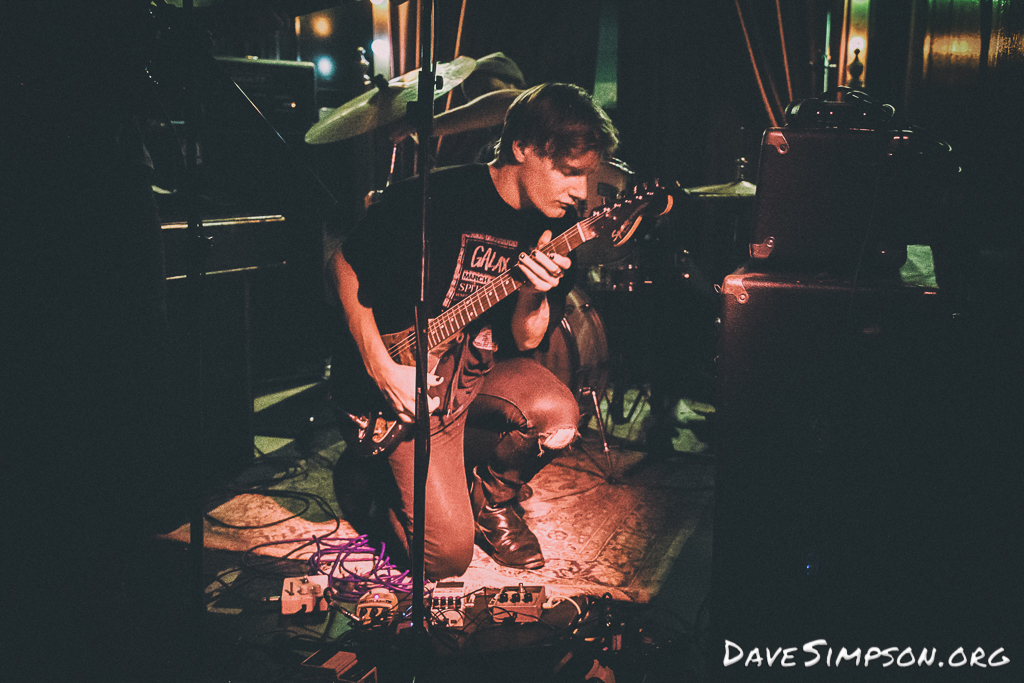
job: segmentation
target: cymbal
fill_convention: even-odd
[[[756,186],[748,181],[744,180],[738,180],[730,183],[704,186],[689,188],[684,188],[684,192],[690,196],[706,198],[712,198],[753,197],[756,192]]]
[[[309,144],[322,144],[351,138],[402,118],[406,113],[408,103],[418,100],[418,82],[420,70],[418,69],[388,81],[387,90],[375,87],[339,107],[308,130],[303,140]],[[475,60],[469,57],[461,56],[450,62],[437,64],[436,74],[442,78],[442,88],[433,90],[435,99],[451,90],[471,74],[475,67]]]

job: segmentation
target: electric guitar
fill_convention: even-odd
[[[547,255],[557,254],[565,256],[585,242],[600,237],[609,236],[614,247],[619,247],[632,237],[644,216],[665,214],[672,208],[672,195],[656,182],[653,186],[646,185],[636,188],[630,195],[604,206],[540,248]],[[444,352],[463,329],[496,304],[519,289],[524,283],[507,270],[459,302],[429,321],[427,330],[428,366],[432,372]],[[356,414],[345,412],[355,425],[355,433],[347,439],[347,447],[353,454],[368,457],[388,454],[401,440],[407,439],[415,425],[398,421],[394,413],[374,410]],[[411,327],[400,332],[380,335],[392,358],[400,364],[412,366],[416,364],[415,329]]]

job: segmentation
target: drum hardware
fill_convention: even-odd
[[[750,258],[749,245],[757,186],[744,178],[749,164],[745,157],[735,159],[735,179],[731,182],[683,189],[685,194],[694,199],[691,215],[693,223],[686,236],[670,247],[673,257],[671,266],[674,282],[689,281],[688,285],[709,294],[709,286],[715,284]]]
[[[381,75],[373,80],[375,87],[337,108],[307,131],[304,139],[307,144],[322,144],[348,139],[397,121],[406,115],[408,106],[418,99],[418,81],[420,70],[418,69],[385,82]],[[434,100],[450,91],[472,73],[475,67],[475,60],[463,55],[450,62],[437,64],[436,73],[440,84],[433,90]]]
[[[396,165],[399,143],[395,143],[392,150],[389,171],[385,184],[384,190],[373,190],[369,191],[364,199],[364,207],[368,209],[372,205],[377,203],[382,197],[385,190],[390,187],[394,179],[396,169]]]
[[[599,397],[604,395],[607,386],[610,363],[607,338],[603,321],[599,313],[583,290],[577,287],[567,295],[565,312],[560,326],[553,331],[546,350],[534,352],[533,358],[546,367],[572,391],[578,402],[581,414],[585,415],[593,410],[596,415],[605,453],[609,450],[603,421],[599,408]]]
[[[596,391],[589,387],[584,387],[581,391],[581,396],[587,396],[592,404],[600,435],[604,452],[608,461],[609,471],[613,470],[613,465],[611,461],[610,450],[606,434],[604,422],[599,405],[599,399]]]
[[[596,264],[587,271],[587,281],[590,288],[598,291],[621,292],[637,292],[641,287],[654,283],[651,279],[644,276],[643,271],[638,264],[631,262],[617,264]]]
[[[756,186],[745,179],[745,171],[748,163],[747,159],[741,157],[736,160],[736,179],[729,183],[687,188],[683,190],[687,195],[700,198],[724,199],[743,198],[753,198],[756,193]]]
[[[650,392],[643,384],[637,387],[638,395],[630,407],[628,414],[625,408],[625,399],[626,391],[622,390],[616,391],[609,406],[609,414],[610,418],[614,424],[619,425],[628,424],[634,419],[636,412],[641,405],[646,402],[650,403]]]
[[[566,300],[566,309],[560,326],[553,332],[547,350],[534,352],[533,358],[546,367],[572,391],[578,402],[582,420],[594,416],[607,463],[606,480],[612,483],[619,481],[608,440],[606,422],[600,407],[601,398],[606,396],[612,364],[604,322],[597,308],[583,290],[576,286],[569,294]],[[610,417],[614,421],[613,408],[609,405]]]
[[[552,333],[546,350],[534,352],[533,357],[552,372],[579,398],[585,389],[590,389],[602,396],[607,386],[608,370],[610,361],[604,323],[599,313],[583,290],[575,286],[567,296],[565,311],[561,324]]]

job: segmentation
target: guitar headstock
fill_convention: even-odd
[[[645,216],[656,216],[663,215],[672,209],[673,201],[672,195],[656,180],[651,183],[646,183],[637,186],[630,192],[624,194],[614,202],[600,208],[586,220],[580,223],[581,229],[585,223],[589,239],[606,235],[610,236],[613,247],[619,247],[630,239]]]

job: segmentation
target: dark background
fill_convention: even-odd
[[[733,180],[734,160],[741,155],[756,161],[762,133],[770,124],[755,78],[735,1],[639,0],[635,2],[566,0],[560,2],[476,0],[467,1],[459,53],[475,57],[502,50],[520,66],[529,84],[562,80],[593,89],[601,15],[614,6],[618,27],[618,104],[608,110],[622,133],[620,156],[644,176],[678,181],[685,187]],[[876,101],[894,105],[900,122],[916,125],[951,145],[964,166],[963,186],[970,231],[987,243],[1017,244],[1020,224],[1006,218],[1020,213],[1020,199],[1014,191],[1022,174],[1015,153],[1022,139],[1016,117],[1023,103],[1019,85],[1024,68],[1019,39],[1024,21],[1020,2],[931,2],[902,0],[872,4],[869,63],[864,90]],[[831,13],[831,54],[834,63],[839,57],[844,3],[818,0],[784,0],[779,3],[786,40],[792,97],[787,94],[775,2],[738,2],[769,99],[782,104],[822,95],[827,14]],[[452,0],[436,2],[435,56],[440,62],[453,59],[462,3]],[[353,3],[334,11],[369,32],[364,3]]]
[[[12,647],[34,666],[78,671],[109,664],[110,637],[148,619],[138,608],[146,594],[125,592],[124,580],[145,583],[139,570],[119,575],[151,515],[190,499],[199,433],[194,412],[246,420],[252,405],[249,384],[323,372],[325,302],[319,269],[324,216],[339,208],[341,236],[359,215],[365,191],[382,187],[388,146],[380,135],[314,147],[301,143],[302,126],[271,131],[247,108],[209,71],[207,111],[222,127],[208,132],[206,144],[239,144],[221,168],[204,168],[222,194],[209,194],[209,212],[219,214],[283,213],[293,234],[288,267],[211,284],[199,304],[164,281],[158,220],[180,219],[181,206],[149,203],[147,172],[129,122],[142,119],[152,88],[144,73],[156,47],[145,1],[92,3],[49,0],[2,8],[1,144],[7,172],[3,176],[4,345],[5,423],[4,459],[13,547],[28,564],[20,574],[43,584],[33,591],[8,582],[21,601],[11,611],[30,648]],[[980,322],[970,328],[970,355],[945,354],[942,361],[958,369],[956,393],[943,393],[942,430],[954,443],[937,462],[921,461],[933,505],[949,504],[938,524],[926,508],[912,508],[911,522],[928,523],[930,572],[948,571],[949,615],[966,601],[979,622],[990,603],[1001,607],[982,633],[989,648],[1006,621],[1007,642],[1019,643],[1020,451],[1019,425],[1021,185],[1024,1],[875,0],[865,90],[876,100],[893,104],[901,120],[949,143],[961,172],[954,177],[921,172],[903,187],[909,199],[942,198],[928,214],[956,233],[957,287]],[[642,176],[690,187],[731,181],[737,156],[756,164],[762,132],[771,124],[751,65],[735,1],[622,0],[614,3],[618,18],[618,104],[608,110],[623,135],[620,155]],[[602,3],[582,0],[468,0],[460,52],[475,57],[502,50],[520,65],[528,82],[565,81],[594,86]],[[832,15],[832,54],[837,57],[843,2],[781,1],[795,101],[821,95],[826,14]],[[316,106],[338,106],[362,91],[356,48],[370,49],[369,2],[337,5],[336,77],[318,81]],[[292,60],[312,54],[295,42],[289,15],[276,33],[248,31],[213,15],[211,40],[184,52]],[[776,118],[787,102],[773,2],[739,2]],[[461,5],[449,0],[437,2],[436,59],[452,59]],[[643,309],[676,329],[709,322],[706,308]],[[222,391],[210,404],[198,399],[199,367],[220,376]],[[252,440],[244,425],[230,428],[241,461],[251,456]],[[701,228],[689,211],[679,210],[669,228],[681,235]],[[210,333],[197,364],[193,326]],[[236,10],[289,4],[230,2]],[[899,571],[909,584],[917,578],[918,564]],[[37,580],[40,561],[57,572]],[[956,524],[957,535],[943,536],[945,521]],[[845,189],[825,186],[808,192],[838,193]]]

